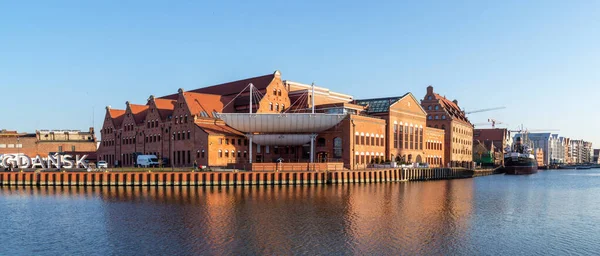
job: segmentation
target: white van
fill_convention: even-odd
[[[137,157],[136,166],[139,167],[158,167],[159,165],[158,158],[154,155],[138,155]]]

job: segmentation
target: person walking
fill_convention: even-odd
[[[198,165],[196,159],[193,164],[194,169],[192,170],[197,171],[198,169]]]

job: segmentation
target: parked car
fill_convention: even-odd
[[[107,162],[102,160],[103,161],[98,161],[96,165],[98,169],[99,168],[108,168],[108,166]]]
[[[137,167],[157,167],[159,166],[159,162],[158,158],[154,155],[139,155],[138,154],[136,163]]]

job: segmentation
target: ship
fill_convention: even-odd
[[[504,170],[505,174],[510,175],[520,175],[533,174],[537,173],[538,169],[537,161],[534,154],[532,149],[528,143],[522,143],[521,137],[517,137],[515,145],[511,148],[512,147],[507,147],[505,151],[504,160]],[[527,141],[525,136],[525,141]]]

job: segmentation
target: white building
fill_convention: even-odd
[[[553,148],[555,151],[556,143],[553,144],[552,133],[528,133],[527,136],[529,140],[533,143],[534,150],[539,148],[543,150],[544,155],[543,164],[546,165],[552,164],[551,159]],[[514,142],[518,138],[524,135],[519,133],[514,135]]]

